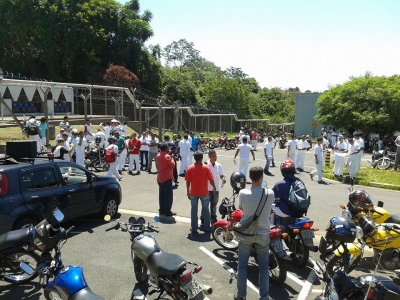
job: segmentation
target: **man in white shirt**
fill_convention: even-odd
[[[208,154],[209,159],[206,163],[209,167],[214,177],[214,183],[216,188],[216,192],[214,194],[212,185],[208,181],[208,187],[210,203],[211,225],[217,221],[217,206],[219,199],[219,195],[220,187],[219,180],[221,179],[222,182],[221,187],[226,183],[226,177],[221,164],[217,162],[217,156],[216,152],[213,148]],[[203,219],[204,218],[200,217],[201,221],[201,224],[203,224]]]
[[[59,125],[60,129],[62,128],[69,135],[73,128],[74,127],[70,125],[68,121],[69,119],[69,117],[68,116],[64,116],[63,120]]]
[[[361,138],[361,134],[359,133],[354,133],[354,142],[358,145],[359,151],[358,155],[357,153],[357,158],[355,170],[355,174],[358,174],[360,170],[361,162],[362,157],[364,152],[365,146],[364,140]]]
[[[147,132],[143,132],[139,140],[140,140],[141,144],[140,153],[141,166],[141,170],[147,170],[148,166],[148,159],[149,147],[149,143],[150,139],[148,138],[148,134]]]
[[[25,128],[28,135],[28,139],[36,142],[37,155],[39,152],[40,154],[40,137],[39,133],[40,127],[39,129],[40,124],[39,122],[35,120],[35,116],[31,116],[29,120],[25,122]]]
[[[240,137],[239,139],[241,144],[243,144],[245,143],[243,140],[245,137],[247,141],[246,143],[248,143],[250,140],[250,138],[248,134],[246,133],[248,132],[244,132]]]
[[[335,152],[334,161],[334,175],[337,176],[343,176],[343,172],[345,161],[345,156],[348,151],[348,147],[347,143],[345,143],[342,135],[339,135],[339,139],[338,140],[334,146],[334,154]]]
[[[239,153],[240,153],[239,158],[240,160],[239,165],[239,169],[238,171],[244,174],[245,174],[246,178],[248,178],[248,173],[247,175],[248,170],[250,157],[250,152],[253,157],[253,161],[255,160],[255,156],[251,146],[248,142],[248,141],[247,137],[243,137],[243,143],[239,145],[235,153],[234,157],[234,161],[236,162],[236,158]]]
[[[71,161],[72,151],[72,146],[68,141],[68,134],[67,132],[63,132],[62,137],[64,140],[64,148],[69,152],[65,154],[64,155],[64,160],[67,161]]]
[[[104,147],[107,147],[109,143],[108,144],[108,140],[110,137],[110,133],[111,129],[110,122],[106,122],[104,127],[102,122],[100,125],[101,129],[104,130],[105,138]]]
[[[99,127],[98,130],[94,137],[95,142],[98,138],[100,141],[99,143],[98,141],[98,146],[103,149],[105,148],[105,143],[106,139],[105,134]]]
[[[63,138],[63,133],[66,131],[62,128],[60,128],[60,133],[56,136],[55,140],[56,144],[60,138]],[[69,136],[68,132],[67,134],[66,132],[67,137]]]
[[[188,140],[188,136],[189,135],[185,134],[183,139],[178,143],[178,153],[181,157],[181,163],[179,173],[180,176],[184,176],[184,174],[186,171],[189,165],[189,156],[191,156],[190,149],[191,149],[191,145]]]
[[[304,167],[305,155],[307,150],[310,146],[308,142],[305,138],[307,138],[303,134],[301,138],[298,142],[297,149],[298,150],[297,157],[297,170],[302,172],[304,171]]]
[[[90,142],[93,138],[93,125],[91,124],[90,119],[86,119],[86,122],[84,126],[84,131],[86,132],[86,136],[85,137],[88,142]]]
[[[272,151],[273,147],[272,138],[271,136],[268,136],[266,141],[264,144],[264,155],[266,159],[266,163],[264,169],[264,174],[267,175],[273,175],[273,174],[269,172],[270,163],[272,159]]]
[[[314,153],[315,165],[316,170],[310,172],[310,177],[312,181],[315,174],[318,176],[318,183],[323,184],[325,183],[322,179],[323,168],[324,164],[323,150],[322,146],[323,140],[322,136],[317,139],[317,144],[314,149]]]
[[[349,140],[348,152],[349,156],[348,165],[349,174],[351,181],[354,179],[357,163],[357,159],[358,159],[357,155],[358,155],[360,150],[358,145],[351,137]]]
[[[88,145],[87,141],[84,136],[84,132],[83,131],[79,131],[78,137],[74,139],[72,139],[72,142],[75,150],[76,156],[76,163],[81,166],[84,167],[85,151]]]
[[[287,143],[287,149],[288,147],[287,153],[287,157],[295,163],[296,171],[298,167],[297,162],[297,156],[298,150],[297,141],[294,134],[291,134],[290,137],[291,138]]]

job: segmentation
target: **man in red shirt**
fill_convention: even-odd
[[[139,154],[140,153],[141,143],[139,139],[137,139],[137,135],[136,133],[132,133],[131,138],[128,143],[128,150],[130,154],[129,161],[129,174],[132,174],[133,167],[133,163],[135,162],[135,166],[136,168],[137,174],[140,174]]]
[[[192,234],[197,233],[198,227],[198,200],[200,199],[202,207],[202,215],[204,219],[204,232],[211,232],[210,218],[210,214],[208,190],[208,183],[209,181],[212,187],[212,191],[215,195],[216,189],[213,175],[208,165],[202,163],[203,157],[203,153],[196,151],[194,155],[195,163],[189,166],[186,172],[185,176],[187,191],[187,195],[191,202],[191,230]]]
[[[257,138],[258,136],[256,128],[255,127],[251,133],[250,139],[251,143],[251,145],[254,151],[258,150],[257,149]]]
[[[160,153],[156,157],[156,161],[158,168],[157,180],[159,187],[159,213],[160,217],[164,217],[172,220],[172,216],[176,214],[171,211],[171,209],[173,202],[173,194],[172,185],[173,175],[173,171],[175,167],[175,162],[171,155],[169,154],[170,152],[169,146],[165,143],[161,143],[160,148]]]

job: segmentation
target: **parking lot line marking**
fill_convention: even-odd
[[[218,263],[226,270],[232,274],[233,274],[237,273],[229,266],[223,261],[219,258],[214,255],[214,254],[204,247],[200,245],[199,249],[201,250],[213,259]],[[259,293],[259,289],[255,286],[248,280],[247,281],[247,286],[249,287],[257,293]]]
[[[297,299],[300,300],[305,300],[310,292],[311,289],[314,281],[316,277],[316,273],[312,269],[311,271],[307,279],[303,284],[303,288],[301,290]],[[315,266],[316,266],[316,262],[311,259],[309,259],[310,262]]]
[[[288,278],[297,283],[298,285],[303,286],[304,284],[304,282],[303,281],[299,279],[295,276],[288,272],[287,273],[287,278]]]
[[[141,289],[137,289],[132,292],[132,293],[134,297],[133,299],[138,300],[147,300],[147,299],[142,293],[140,290]]]
[[[321,289],[313,289],[312,288],[311,293],[322,293],[325,291]]]

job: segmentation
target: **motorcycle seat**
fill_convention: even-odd
[[[391,215],[386,221],[385,219],[385,223],[389,223],[400,224],[400,214],[394,214],[396,215]]]
[[[70,299],[71,300],[103,300],[105,299],[93,293],[89,287],[86,287],[73,295]]]
[[[166,276],[175,274],[179,269],[186,265],[186,261],[181,257],[179,255],[167,253],[162,251],[160,251],[152,254],[147,260],[147,265],[151,273]]]
[[[30,228],[24,228],[22,229],[16,230],[5,233],[1,235],[0,236],[0,251],[4,250],[23,243],[27,240],[29,236]]]

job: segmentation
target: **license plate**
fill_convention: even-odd
[[[307,246],[313,246],[313,238],[315,237],[314,232],[313,230],[302,230],[301,233],[301,235],[303,239],[304,244]]]
[[[284,252],[284,247],[282,242],[281,239],[274,239],[270,241],[270,244],[275,253],[277,253],[277,254],[281,252]]]
[[[184,292],[187,294],[189,300],[190,299],[191,299],[201,292],[202,292],[203,286],[199,279],[198,279],[195,277],[193,277],[193,279],[187,285],[183,287]]]

